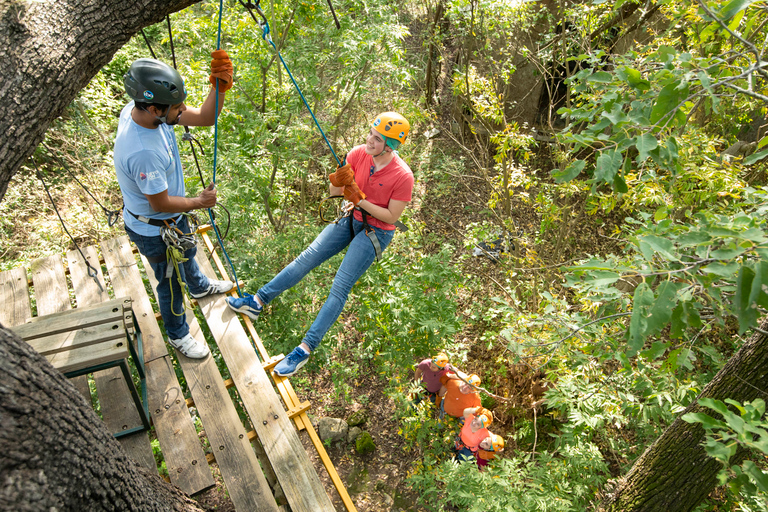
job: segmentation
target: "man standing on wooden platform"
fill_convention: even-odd
[[[212,183],[196,197],[186,197],[183,172],[173,126],[212,126],[216,119],[216,88],[212,87],[202,107],[194,108],[185,106],[186,92],[183,80],[177,70],[160,61],[152,59],[139,59],[133,63],[124,77],[125,92],[133,99],[121,112],[114,148],[114,164],[124,203],[123,215],[126,232],[149,262],[158,282],[157,288],[158,304],[170,344],[186,356],[192,358],[205,358],[210,353],[207,343],[197,340],[189,333],[180,281],[185,283],[192,297],[198,298],[217,293],[224,293],[232,289],[233,282],[209,279],[200,270],[195,261],[196,248],[185,212],[212,207],[216,204],[216,191]],[[219,113],[223,106],[225,93],[233,83],[233,66],[225,51],[218,50],[213,53],[211,82],[214,86],[219,79],[218,101]],[[168,259],[169,248],[179,248],[178,265],[173,265]]]

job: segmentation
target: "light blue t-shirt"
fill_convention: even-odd
[[[134,122],[130,114],[135,105],[133,101],[124,107],[121,112],[115,142],[113,156],[118,181],[123,197],[125,208],[138,215],[156,219],[168,219],[176,217],[180,214],[156,212],[152,209],[145,195],[153,195],[167,190],[169,196],[185,196],[184,178],[174,131],[170,125],[163,124],[154,129],[145,128]],[[140,221],[124,210],[123,215],[125,225],[133,231],[143,236],[159,236],[160,228]]]

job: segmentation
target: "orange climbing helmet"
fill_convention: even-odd
[[[504,438],[500,436],[495,434],[491,434],[490,436],[492,441],[492,447],[494,452],[498,452],[503,450],[505,446]]]
[[[441,352],[434,357],[433,356],[432,361],[439,369],[443,369],[448,363],[448,356],[444,353]]]
[[[401,114],[394,112],[385,112],[378,115],[371,123],[371,127],[379,133],[385,138],[385,144],[394,150],[398,148],[400,144],[404,142],[408,135],[410,130],[410,124]]]
[[[480,407],[476,412],[476,417],[481,423],[483,428],[486,428],[492,424],[493,420],[493,416],[491,412],[487,409]]]
[[[480,377],[476,374],[472,374],[466,379],[467,383],[471,385],[476,387],[480,385],[481,381]]]

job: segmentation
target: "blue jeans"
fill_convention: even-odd
[[[158,282],[157,289],[158,304],[167,335],[171,339],[181,339],[189,333],[189,327],[187,323],[183,301],[183,292],[178,282],[178,276],[172,275],[169,280],[166,276],[169,261],[152,262],[156,258],[164,258],[166,253],[166,245],[161,236],[144,236],[138,234],[126,227],[126,231],[129,237],[136,245],[141,254],[150,259],[150,265]],[[185,252],[184,257],[189,259],[179,266],[182,278],[192,293],[201,293],[207,290],[209,283],[208,279],[200,270],[194,258],[196,253],[196,247]],[[191,232],[186,217],[176,225],[185,233]],[[176,315],[181,312],[181,316]]]
[[[302,341],[308,345],[311,350],[315,350],[328,330],[339,317],[353,286],[374,261],[376,256],[374,246],[364,231],[362,222],[355,220],[351,215],[334,224],[329,224],[303,252],[268,283],[258,290],[257,296],[266,305],[283,292],[295,285],[312,270],[348,246],[348,249],[335,276],[329,295],[309,330]],[[385,230],[373,227],[383,252],[392,240],[395,230]],[[350,233],[350,221],[354,230],[354,238]]]

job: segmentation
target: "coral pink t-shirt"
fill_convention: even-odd
[[[472,432],[471,425],[476,416],[471,414],[465,417],[465,421],[460,433],[461,441],[473,452],[477,452],[480,444],[485,438],[489,436],[489,432],[485,427],[481,428],[476,432]]]
[[[347,155],[346,159],[353,169],[356,183],[361,190],[366,194],[367,201],[383,208],[388,208],[390,200],[403,201],[407,202],[411,201],[414,182],[413,173],[407,164],[396,154],[389,164],[372,174],[370,169],[375,168],[373,156],[366,154],[364,145],[359,145],[352,149]],[[372,226],[387,230],[394,230],[395,226],[368,215],[368,223]],[[356,220],[362,221],[362,212],[356,210],[354,214]]]

